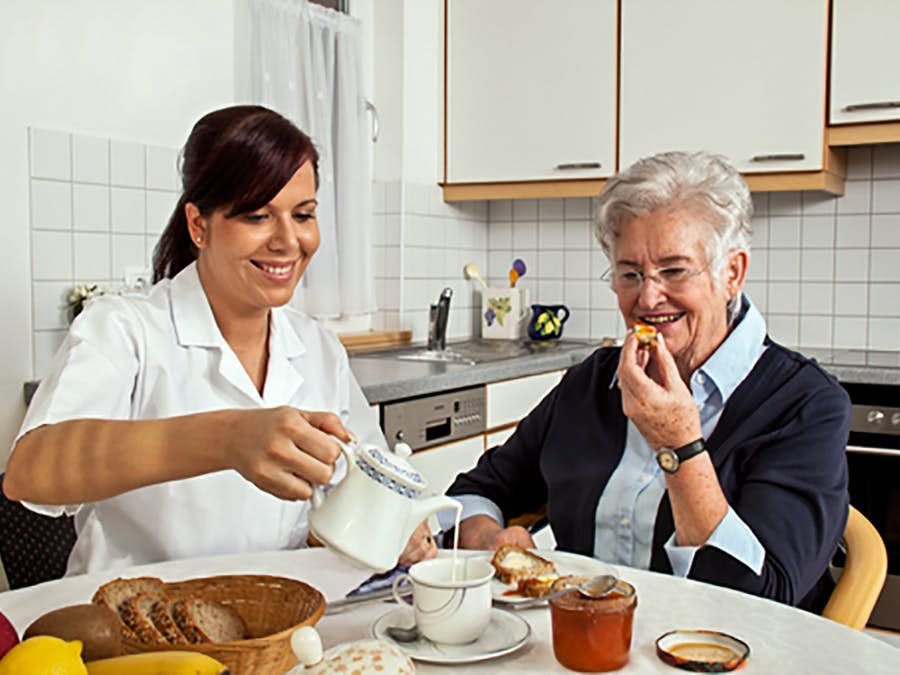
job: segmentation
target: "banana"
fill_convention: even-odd
[[[202,653],[186,651],[160,651],[126,655],[93,661],[86,663],[88,675],[228,675],[229,672],[225,665],[213,658]]]

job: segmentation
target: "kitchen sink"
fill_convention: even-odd
[[[390,359],[438,363],[452,363],[472,366],[477,364],[495,362],[538,354],[551,354],[584,349],[596,346],[593,342],[578,340],[544,341],[520,340],[487,340],[476,339],[460,342],[449,343],[444,351],[433,351],[421,346],[406,347],[360,354],[356,356],[363,358]]]

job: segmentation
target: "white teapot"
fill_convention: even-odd
[[[337,486],[327,492],[320,486],[314,486],[309,517],[310,530],[317,539],[330,549],[359,565],[381,572],[393,568],[415,528],[431,514],[444,509],[460,510],[460,503],[446,496],[422,497],[428,485],[418,470],[406,459],[412,452],[406,443],[397,443],[394,452],[386,452],[374,444],[350,445],[336,439],[347,461],[347,473]]]

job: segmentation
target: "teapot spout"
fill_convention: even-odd
[[[445,495],[438,495],[427,498],[416,500],[409,515],[405,533],[404,542],[411,536],[416,527],[431,515],[437,512],[450,509],[461,512],[462,508],[461,504],[456,500]]]

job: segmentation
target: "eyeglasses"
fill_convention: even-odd
[[[654,274],[646,274],[640,270],[628,269],[617,270],[611,267],[607,269],[601,277],[602,280],[609,282],[614,291],[628,294],[640,292],[646,280],[650,279],[667,291],[677,291],[683,289],[695,277],[701,274],[709,268],[709,263],[698,269],[677,266],[661,268]]]

